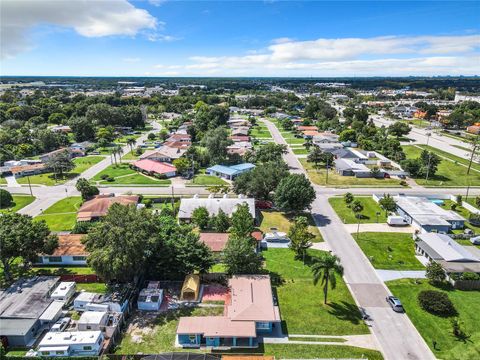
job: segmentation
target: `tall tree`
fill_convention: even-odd
[[[77,180],[76,184],[76,188],[81,194],[83,200],[86,200],[94,196],[99,194],[99,189],[95,186],[90,184],[89,181],[84,178],[81,178]]]
[[[385,211],[386,216],[389,213],[387,212],[392,212],[396,210],[396,203],[392,196],[389,194],[384,194],[384,196],[379,200],[379,204]]]
[[[231,235],[224,250],[224,263],[226,267],[226,271],[229,275],[240,274],[257,274],[261,271],[262,262],[261,258],[255,251],[249,238],[239,238]]]
[[[202,140],[202,144],[206,147],[207,151],[212,163],[216,164],[220,164],[226,161],[228,157],[227,147],[233,143],[228,137],[228,133],[224,127],[220,127],[211,130],[206,133]]]
[[[197,207],[192,213],[192,222],[196,225],[202,230],[208,229],[207,228],[209,224],[209,213],[206,207]]]
[[[68,150],[63,151],[55,154],[50,157],[46,162],[47,167],[52,170],[55,176],[62,178],[64,173],[73,170],[75,167],[75,165],[71,159]]]
[[[308,221],[306,217],[301,216],[295,218],[294,222],[290,228],[288,234],[288,236],[291,242],[289,246],[295,253],[297,258],[305,259],[306,253],[308,249],[312,246],[312,240],[316,237],[308,229],[309,225]]]
[[[93,141],[95,138],[95,127],[92,121],[89,120],[85,117],[74,117],[69,120],[69,125],[71,128],[76,141],[78,142],[89,141]]]
[[[214,231],[218,232],[223,233],[227,232],[231,225],[231,221],[227,214],[221,209],[220,208],[218,214],[211,217],[210,222],[210,226]]]
[[[4,213],[0,218],[0,259],[4,274],[7,281],[12,279],[11,267],[16,259],[21,258],[26,262],[33,262],[40,253],[51,254],[58,245],[58,239],[56,235],[50,235],[50,231],[45,221],[33,221],[30,216],[13,213]]]
[[[327,299],[329,284],[331,289],[336,289],[336,275],[343,276],[343,268],[341,264],[340,265],[340,260],[337,256],[322,252],[322,256],[313,258],[311,267],[313,275],[313,282],[316,286],[319,282],[323,285],[324,299],[324,304],[327,304]]]
[[[245,239],[251,239],[251,234],[254,230],[254,220],[250,212],[248,204],[244,203],[245,204],[238,205],[236,211],[232,215],[230,232],[233,237]]]
[[[316,197],[316,193],[309,180],[302,174],[291,174],[281,180],[275,191],[275,203],[278,208],[284,211],[291,212],[299,212],[309,208]]]

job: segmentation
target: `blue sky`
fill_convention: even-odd
[[[393,1],[366,2],[362,1],[307,2],[265,1],[195,1],[59,0],[2,0],[1,5],[2,46],[1,75],[155,76],[337,76],[474,75],[480,73],[480,3],[473,1],[460,2],[432,1],[399,2]]]

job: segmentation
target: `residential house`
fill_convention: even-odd
[[[180,206],[178,216],[180,221],[188,222],[191,221],[192,214],[195,209],[201,207],[206,207],[210,215],[217,215],[221,208],[230,217],[236,210],[239,205],[246,204],[248,205],[251,216],[256,219],[255,202],[254,198],[245,198],[241,196],[237,198],[230,198],[226,197],[218,198],[211,197],[207,198],[199,198],[197,195],[192,198],[182,198],[180,201]]]
[[[274,326],[280,326],[281,319],[278,306],[274,305],[270,279],[269,275],[245,275],[241,276],[233,276],[229,281],[229,285],[231,297],[225,308],[224,316],[181,317],[176,331],[178,344],[185,348],[197,348],[202,346],[216,348],[227,348],[254,347],[258,346],[258,335],[264,333],[271,333]]]
[[[466,220],[456,212],[450,210],[446,210],[437,205],[425,197],[405,196],[397,196],[395,199],[397,206],[397,212],[407,220],[411,224],[419,229],[423,232],[431,232],[433,231],[447,233],[452,229],[463,229]]]
[[[231,135],[234,136],[248,136],[249,134],[249,127],[238,127],[233,129],[232,130]]]
[[[339,139],[339,135],[329,132],[323,132],[313,137],[313,142],[314,144],[327,143],[338,143]]]
[[[83,243],[81,241],[85,235],[81,234],[58,234],[58,246],[51,255],[46,254],[38,255],[37,264],[41,264],[61,266],[68,265],[85,266],[88,254]]]
[[[59,281],[60,277],[42,276],[37,276],[31,278],[19,280],[6,289],[0,292],[0,337],[5,340],[8,346],[17,347],[29,347],[33,346],[37,338],[43,333],[44,329],[43,324],[54,320],[57,315],[48,309],[54,300],[50,296]],[[45,317],[41,316],[46,312]]]
[[[296,130],[300,131],[298,132],[311,131],[318,131],[318,127],[316,126],[310,126],[300,125],[296,127]]]
[[[26,165],[14,166],[10,168],[9,167],[9,171],[15,178],[19,178],[27,176],[31,176],[43,173],[48,171],[49,170],[46,165],[42,163],[37,163],[39,164]]]
[[[77,213],[77,221],[86,221],[97,220],[102,217],[106,216],[110,207],[114,204],[118,204],[126,206],[131,205],[135,205],[139,202],[139,197],[135,195],[109,196],[111,195],[97,195],[96,197],[83,203]]]
[[[166,142],[178,142],[191,143],[191,136],[188,134],[175,133],[173,134],[169,136],[171,137],[167,138]]]
[[[232,180],[236,177],[243,173],[253,170],[255,167],[255,165],[250,163],[244,163],[230,166],[219,165],[215,165],[206,169],[206,173],[210,175]]]
[[[38,354],[43,357],[88,356],[96,356],[100,354],[103,345],[104,337],[101,331],[80,331],[76,332],[48,332],[40,342],[38,346]]]
[[[467,130],[468,133],[478,135],[480,134],[480,125],[475,124],[475,125],[468,126],[466,130]]]
[[[69,157],[72,157],[72,155],[68,148],[62,148],[50,152],[48,153],[43,154],[39,156],[39,159],[44,163],[48,162],[51,158],[58,155],[63,153],[67,153]]]
[[[365,165],[361,163],[358,163],[352,160],[348,159],[335,159],[334,162],[336,171],[339,175],[344,176],[354,176],[358,178],[365,178],[372,177],[371,170]]]
[[[312,139],[320,135],[320,133],[318,131],[314,130],[304,130],[306,131],[302,131],[304,140],[305,139]]]
[[[140,171],[149,175],[154,176],[163,176],[167,178],[174,177],[177,175],[176,171],[177,171],[176,167],[168,163],[164,162],[159,162],[149,159],[143,159],[133,162],[132,166],[135,170]]]
[[[425,111],[417,110],[413,115],[414,118],[421,119],[425,119],[425,118],[427,114]]]
[[[186,148],[176,148],[167,146],[163,146],[158,149],[147,151],[139,157],[142,159],[148,159],[161,162],[167,162],[171,163],[174,160],[179,158],[183,156],[187,150]]]
[[[250,137],[248,136],[236,135],[238,136],[230,136],[230,138],[234,143],[241,142],[250,142]]]
[[[439,263],[448,274],[461,274],[466,272],[475,273],[480,273],[480,252],[475,246],[463,246],[446,234],[430,233],[423,233],[418,235],[418,239],[415,243],[415,249],[417,254],[423,256],[425,260]]]
[[[77,327],[78,331],[102,331],[107,324],[108,318],[108,311],[84,311],[77,322]]]

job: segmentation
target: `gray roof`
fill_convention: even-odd
[[[37,321],[37,319],[2,319],[0,322],[0,334],[4,336],[25,336],[30,330]]]
[[[237,206],[245,203],[249,205],[250,214],[255,218],[255,200],[252,198],[189,198],[185,199],[181,199],[180,207],[179,212],[179,218],[190,219],[194,210],[200,207],[206,207],[210,215],[218,214],[220,208],[228,215],[234,214],[232,213],[236,211]]]
[[[413,218],[423,225],[449,225],[445,222],[452,221],[466,221],[463,217],[452,211],[446,210],[435,204],[431,201],[424,197],[406,196],[399,196],[395,198],[398,207],[400,208]]]
[[[351,159],[357,159],[358,157],[358,156],[348,149],[343,148],[331,152],[337,159],[346,159],[344,158]]]
[[[37,319],[49,306],[54,300],[50,298],[50,294],[60,278],[59,277],[40,276],[22,280],[16,282],[7,289],[0,293],[0,319],[9,318]]]
[[[450,262],[480,262],[479,258],[473,254],[467,249],[454,240],[449,236],[444,234],[430,233],[422,233],[417,236],[420,240],[416,245],[420,247],[432,258],[436,260],[442,260]]]
[[[351,170],[355,172],[359,171],[362,172],[370,172],[369,168],[363,164],[354,162],[353,160],[347,159],[338,159],[334,161],[336,170]]]

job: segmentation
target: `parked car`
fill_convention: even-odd
[[[405,311],[399,299],[393,296],[387,296],[386,299],[387,302],[392,308],[395,312],[399,312],[400,313]]]
[[[50,331],[53,332],[62,332],[69,324],[71,320],[71,318],[69,317],[64,317],[59,320],[51,327]]]

